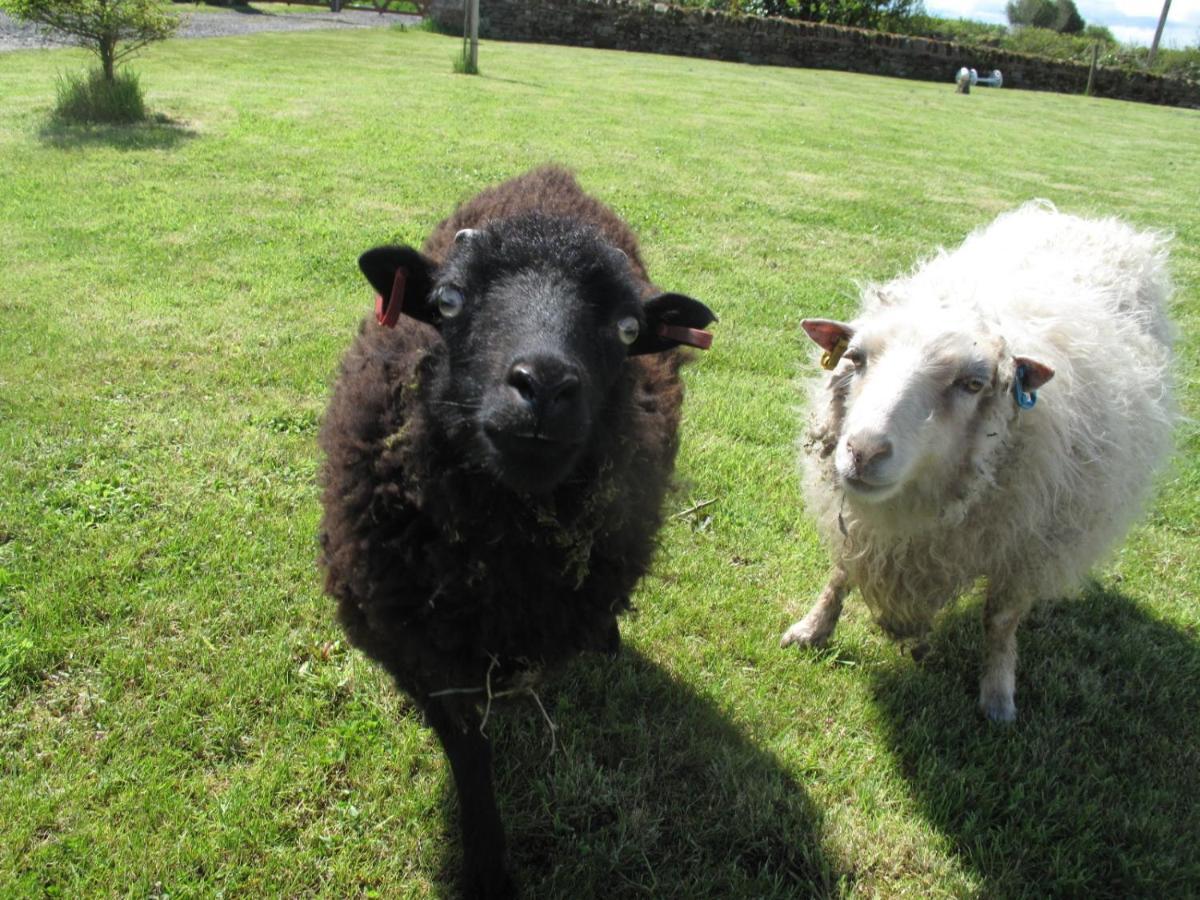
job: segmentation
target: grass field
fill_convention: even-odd
[[[542,695],[559,729],[556,753],[536,706],[518,705],[494,723],[500,796],[516,871],[531,897],[1159,896],[1200,894],[1200,407],[1200,113],[1007,89],[955,95],[951,86],[640,55],[485,43],[478,79],[450,74],[456,39],[383,30],[166,42],[136,63],[159,123],[129,130],[62,128],[47,121],[57,71],[84,63],[75,50],[0,54],[0,894],[7,896],[442,896],[453,882],[457,855],[448,767],[414,712],[338,634],[316,570],[316,431],[338,358],[372,299],[354,264],[359,251],[385,241],[417,242],[454,203],[490,183],[550,159],[567,164],[638,230],[655,280],[709,302],[721,315],[715,347],[691,368],[676,509],[717,501],[667,524],[655,574],[640,587],[620,660],[581,659]],[[829,650],[808,656],[778,650],[778,636],[822,586],[827,561],[799,504],[793,454],[797,377],[812,364],[798,320],[850,312],[857,279],[887,277],[1001,211],[1037,195],[1075,212],[1119,213],[1142,225],[1173,230],[1182,407],[1178,457],[1146,519],[1080,600],[1045,606],[1022,627],[1016,727],[992,728],[975,714],[979,600],[966,599],[944,617],[920,666],[884,639],[855,600]]]

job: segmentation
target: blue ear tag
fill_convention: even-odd
[[[1014,396],[1018,406],[1022,409],[1031,409],[1036,405],[1037,391],[1026,391],[1024,386],[1025,380],[1028,374],[1028,367],[1024,365],[1020,365],[1017,369],[1013,388]]]

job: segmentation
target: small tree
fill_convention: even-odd
[[[1010,25],[1017,27],[1024,26],[1054,29],[1058,15],[1058,9],[1054,0],[1010,0],[1006,6],[1006,14]]]
[[[1061,33],[1070,34],[1079,34],[1083,32],[1086,24],[1079,12],[1073,0],[1056,0],[1056,12],[1055,29]]]
[[[1037,27],[1056,31],[1061,33],[1078,34],[1084,30],[1085,24],[1073,0],[1010,0],[1006,6],[1006,12],[1010,25],[1017,27]]]
[[[149,43],[167,38],[175,32],[180,21],[157,0],[0,0],[0,8],[18,18],[45,26],[66,42],[78,44],[96,53],[100,60],[104,79],[112,83],[117,64]]]

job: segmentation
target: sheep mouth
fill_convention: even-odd
[[[551,490],[567,476],[574,466],[581,446],[580,442],[560,439],[532,433],[513,433],[487,429],[487,442],[490,446],[492,467],[500,480],[519,492],[542,493]]]
[[[858,476],[842,476],[841,478],[842,486],[852,494],[873,499],[881,499],[898,487],[892,482],[873,482]]]
[[[572,451],[579,446],[579,441],[555,436],[531,430],[511,431],[487,425],[484,430],[490,443],[503,454],[528,455],[554,455],[564,451]]]

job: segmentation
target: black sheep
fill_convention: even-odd
[[[658,293],[649,282],[633,233],[613,212],[583,192],[569,172],[548,166],[486,190],[437,226],[422,249],[385,246],[363,253],[359,265],[378,293],[377,321],[367,320],[347,355],[320,436],[325,451],[322,542],[327,591],[339,602],[338,616],[351,642],[381,664],[422,709],[451,762],[461,809],[465,890],[474,897],[512,894],[493,789],[489,742],[481,728],[482,711],[494,695],[519,688],[547,669],[586,649],[615,652],[620,640],[615,616],[628,608],[630,592],[649,567],[679,440],[681,343],[707,347],[711,311],[684,295]]]

